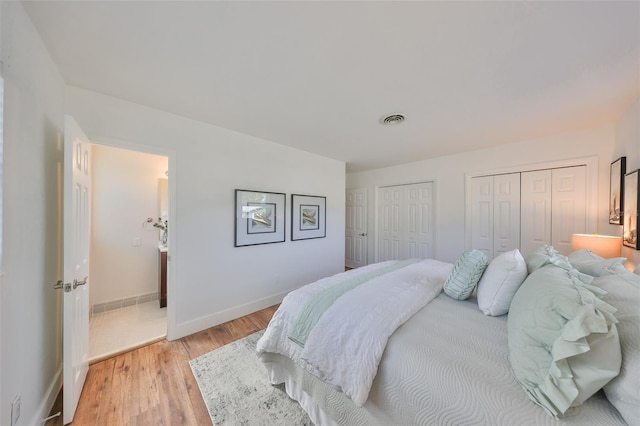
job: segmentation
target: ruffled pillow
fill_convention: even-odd
[[[580,405],[617,375],[621,364],[621,351],[615,316],[616,309],[600,299],[606,292],[590,284],[593,278],[574,269],[566,257],[558,254],[552,254],[526,279],[513,298],[508,317],[508,340],[511,364],[516,378],[532,401],[544,408],[551,416],[560,417],[571,407]]]
[[[530,274],[541,267],[549,263],[551,258],[559,255],[559,252],[554,248],[546,244],[543,244],[533,251],[525,255],[525,262],[527,266],[528,272]]]

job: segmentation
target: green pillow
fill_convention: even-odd
[[[600,299],[605,292],[590,284],[593,278],[580,273],[561,255],[550,256],[550,262],[534,271],[524,282],[514,297],[510,307],[508,319],[508,343],[514,375],[529,397],[554,417],[560,417],[571,407],[580,405],[617,375],[620,371],[621,359],[620,343],[616,325],[615,308]]]
[[[449,296],[457,300],[466,300],[472,293],[488,264],[488,257],[482,252],[476,249],[472,249],[464,252],[456,262],[453,270],[444,285],[444,292]]]
[[[554,248],[546,244],[543,244],[533,251],[529,253],[525,256],[525,262],[527,266],[528,272],[530,274],[539,268],[549,263],[551,258],[559,255],[559,252]]]

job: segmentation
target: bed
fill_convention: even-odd
[[[610,425],[627,424],[624,417],[601,390],[576,407],[572,407],[555,417],[532,402],[511,369],[507,315],[489,317],[479,309],[475,291],[467,300],[457,300],[442,291],[455,265],[431,260],[402,264],[391,262],[371,265],[321,280],[297,290],[288,295],[274,316],[257,348],[259,359],[265,364],[271,384],[284,384],[289,396],[300,404],[316,425],[419,424],[482,424],[503,425],[526,424],[595,424]],[[329,363],[338,364],[338,373],[317,364],[307,352],[320,348],[332,354],[335,348],[325,348],[333,339],[341,346],[355,346],[349,350],[369,351],[368,346],[377,346],[366,333],[357,345],[350,342],[351,326],[358,323],[378,329],[393,321],[398,322],[386,338],[379,359],[374,360],[374,377],[363,392],[354,390],[349,380],[357,366],[349,355],[336,354]],[[348,287],[346,291],[332,295],[333,301],[320,318],[314,318],[302,346],[295,338],[302,313],[313,295],[336,286]],[[400,320],[391,320],[370,305],[360,312],[350,307],[371,292],[390,292],[382,297],[391,312],[410,298],[421,299],[407,312],[398,312]],[[631,315],[624,324],[634,337],[626,352],[637,352],[637,315]],[[403,293],[407,287],[426,287],[430,288],[425,296],[408,295],[395,302],[389,294]],[[400,290],[386,288],[396,281],[404,281]],[[367,364],[372,362],[357,354],[355,359]],[[631,419],[638,408],[631,400]],[[361,376],[355,380],[357,389],[363,381]],[[327,329],[323,322],[334,322]],[[623,362],[623,370],[632,368]],[[631,393],[638,391],[632,383]]]

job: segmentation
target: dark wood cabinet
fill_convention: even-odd
[[[167,253],[166,249],[159,249],[159,264],[158,285],[159,299],[160,307],[162,308],[167,306],[167,284],[166,286],[167,278]]]

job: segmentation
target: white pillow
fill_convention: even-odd
[[[617,265],[621,265],[627,258],[621,257],[605,259],[588,250],[578,250],[570,254],[568,258],[572,265],[580,272],[585,273],[594,277],[598,277],[604,274],[608,274],[606,270],[609,268],[615,269]]]
[[[527,276],[527,266],[523,257],[519,250],[515,249],[504,253],[495,258],[487,267],[478,284],[477,293],[478,306],[485,315],[494,316],[499,316],[508,313],[511,302],[516,292]]]

